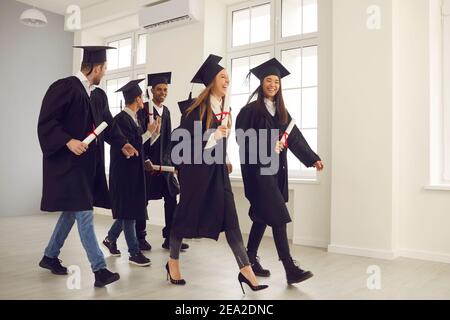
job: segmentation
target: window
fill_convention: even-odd
[[[117,50],[107,50],[108,68],[107,74],[102,83],[102,87],[107,94],[110,110],[113,116],[117,115],[125,105],[122,93],[116,93],[116,91],[132,79],[146,79],[147,74],[145,69],[147,60],[147,34],[141,31],[128,34],[117,36],[106,40],[106,45],[116,47]],[[105,144],[105,162],[108,171],[109,169],[109,145]],[[145,95],[146,85],[146,81],[143,81],[140,85]]]
[[[443,107],[440,115],[442,120],[440,133],[442,137],[441,145],[443,145],[442,152],[440,152],[441,158],[437,163],[441,163],[440,174],[440,181],[435,181],[441,184],[450,184],[450,122],[449,118],[450,114],[450,60],[449,56],[450,54],[450,0],[442,0],[442,13],[443,17],[442,22],[442,68],[441,67],[442,73],[441,75],[442,79],[442,101]]]
[[[318,107],[318,9],[317,0],[292,0],[266,1],[260,0],[229,7],[228,20],[230,38],[228,48],[228,68],[231,74],[230,104],[235,118],[242,107],[246,105],[250,95],[259,86],[259,80],[252,75],[250,79],[246,79],[249,70],[273,57],[278,58],[292,74],[282,80],[283,95],[287,108],[313,150],[317,151],[318,119],[317,121]],[[315,178],[315,170],[304,167],[292,154],[288,153],[290,178],[307,179]],[[240,168],[236,166],[239,162],[239,150],[237,144],[229,143],[229,158],[235,166],[233,176],[240,177]],[[231,132],[230,141],[235,141],[235,133]],[[281,21],[277,25],[274,21]]]
[[[272,0],[267,1],[254,1],[251,3],[243,6],[233,7],[229,12],[229,20],[231,20],[231,29],[229,41],[231,48],[237,48],[266,45],[271,42],[273,42],[272,30],[273,30]]]

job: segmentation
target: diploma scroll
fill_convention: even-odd
[[[103,122],[82,142],[88,145],[94,141],[98,135],[100,135],[108,126],[109,125],[105,122]]]
[[[283,134],[281,140],[279,141],[286,149],[288,146],[288,138],[294,127],[295,127],[296,123],[294,119],[292,119],[288,126],[286,130]]]

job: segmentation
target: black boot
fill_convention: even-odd
[[[143,251],[151,251],[152,247],[145,238],[141,238],[143,239],[138,239],[139,247],[140,250]]]
[[[271,275],[270,270],[264,269],[260,263],[260,258],[255,254],[257,253],[247,252],[249,258],[250,264],[251,262],[252,269],[256,276],[263,277],[268,277]]]
[[[61,261],[57,258],[51,258],[44,256],[41,260],[39,264],[40,267],[43,268],[50,270],[53,274],[58,275],[67,275],[68,273],[67,268],[61,265]]]
[[[111,272],[107,269],[101,269],[101,270],[94,272],[95,276],[95,281],[94,286],[97,287],[103,287],[120,279],[120,275],[117,273],[113,273]]]
[[[282,260],[282,262],[286,272],[286,276],[288,284],[293,284],[302,282],[314,276],[313,275],[310,271],[308,271],[302,270],[290,256],[289,258],[285,259]]]
[[[170,250],[170,243],[168,238],[165,238],[164,243],[163,241],[162,248],[163,248],[167,250]],[[189,245],[185,243],[182,243],[180,250],[184,251],[185,250],[189,249]]]

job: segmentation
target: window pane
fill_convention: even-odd
[[[255,43],[270,40],[271,22],[270,12],[271,6],[269,3],[264,5],[256,6],[251,9],[251,43]]]
[[[317,153],[317,129],[303,129],[301,131],[312,150]],[[306,169],[309,171],[314,171],[315,169],[314,167]]]
[[[234,11],[233,14],[233,23],[232,21],[233,29],[233,33],[232,46],[235,47],[249,44],[250,40],[250,12],[249,8],[244,10]]]
[[[255,55],[250,57],[250,69],[255,67],[261,64],[270,59],[270,55],[269,53],[265,53],[263,54]],[[252,74],[250,80],[250,93],[253,93],[260,84],[260,81],[257,77]]]
[[[131,65],[131,53],[132,49],[131,44],[131,38],[127,38],[119,41],[119,46],[118,50],[119,58],[119,68],[123,68],[132,66]]]
[[[145,92],[147,88],[147,74],[138,74],[137,77],[137,79],[145,79],[145,80],[139,83],[139,85],[144,94],[145,97]]]
[[[303,48],[302,69],[302,87],[317,86],[317,75],[318,71],[317,54],[317,46],[313,46],[311,47],[307,47]]]
[[[317,0],[303,0],[303,33],[308,33],[317,32],[318,28],[318,17]]]
[[[111,110],[114,109],[118,108],[117,103],[116,95],[115,91],[118,89],[117,84],[117,80],[115,79],[111,79],[113,80],[107,80],[106,83],[106,91],[108,99],[109,107]]]
[[[296,122],[297,126],[301,127],[301,89],[291,89],[287,90],[283,90],[283,97],[285,104],[286,107],[291,116]]]
[[[239,166],[240,162],[239,153],[239,148],[237,144],[235,136],[234,125],[232,131],[228,140],[229,141],[227,148],[229,158],[231,162],[234,166]],[[242,108],[246,105],[249,96],[247,93],[242,95],[235,95],[231,96],[231,110],[233,122],[235,122],[237,116]],[[240,170],[240,167],[235,167],[234,170]]]
[[[247,81],[246,82],[246,77],[249,71],[249,57],[244,57],[242,58],[232,59],[232,84],[231,82],[232,88],[232,94],[240,94],[249,92],[249,85]]]
[[[298,160],[292,152],[288,151],[288,157],[287,155],[288,161],[288,168],[289,172],[297,170],[297,171],[301,169],[302,167],[300,160]]]
[[[142,34],[138,36],[137,55],[137,64],[144,64],[146,63],[147,43],[147,34]]]
[[[295,35],[299,35],[302,34],[302,0],[282,0],[282,37],[287,37]]]
[[[249,97],[249,94],[243,94],[239,95],[232,95],[231,98],[231,109],[233,120],[235,120],[240,111],[246,104]]]
[[[282,85],[284,89],[293,88],[301,88],[301,48],[297,48],[299,49],[294,49],[282,51],[282,64],[288,69],[291,74],[283,79]]]
[[[118,51],[116,50],[107,50],[107,58],[108,68],[109,70],[113,70],[118,69]],[[113,42],[110,42],[106,45],[116,48],[118,48],[119,44],[118,40]]]
[[[302,128],[317,128],[317,88],[308,88],[302,90],[302,122],[301,124]]]

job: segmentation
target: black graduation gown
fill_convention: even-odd
[[[275,226],[292,222],[286,205],[289,193],[288,188],[288,173],[287,152],[286,148],[281,154],[277,156],[279,160],[279,166],[277,171],[272,175],[260,175],[261,168],[271,166],[269,165],[262,165],[258,156],[257,164],[251,164],[247,161],[245,164],[241,164],[242,175],[244,184],[245,194],[251,205],[249,214],[252,221],[262,222],[270,226]],[[288,114],[288,123],[282,126],[276,113],[274,117],[265,109],[259,111],[256,101],[244,107],[240,112],[236,120],[236,129],[247,130],[253,128],[258,132],[259,129],[278,129],[280,134],[284,132],[292,119]],[[288,148],[306,167],[312,167],[320,158],[310,147],[305,139],[296,125],[288,138]],[[267,150],[274,150],[276,141],[280,139],[278,134],[273,141],[267,137]],[[245,146],[246,159],[249,155],[248,142]],[[259,146],[259,141],[260,137],[258,136],[257,146]],[[241,144],[239,148],[245,148]],[[270,130],[268,136],[270,137]]]
[[[113,123],[113,119],[108,106],[107,96],[104,91],[98,88],[93,91],[90,98],[78,77],[69,77],[57,81],[50,86],[43,100],[38,122],[38,136],[43,155],[43,191],[41,203],[41,210],[50,212],[65,211],[79,211],[92,210],[94,206],[110,209],[110,201],[105,174],[104,159],[104,140],[110,144],[122,147],[127,141],[120,131]],[[70,151],[66,145],[72,138],[82,141],[103,121],[108,122],[108,128],[94,141],[90,145],[87,151],[82,156],[77,156]]]
[[[212,150],[207,150],[203,152],[210,152],[214,156],[216,152],[221,152],[222,164],[206,164],[202,158],[201,164],[194,164],[194,152],[191,153],[191,160],[190,164],[184,163],[178,166],[178,176],[180,184],[180,200],[175,211],[172,227],[172,231],[177,237],[186,238],[209,238],[214,240],[218,240],[220,233],[224,231],[239,228],[238,219],[233,195],[230,182],[228,170],[225,163],[226,151],[226,139],[221,139]],[[194,122],[200,120],[199,111],[199,107],[190,114],[182,116],[180,127],[175,130],[184,129],[190,132],[190,136],[191,150],[194,150]],[[205,132],[206,124],[206,118],[202,122],[202,136]],[[211,129],[217,128],[220,123],[214,122]],[[201,145],[201,150],[204,150],[207,142],[203,141]]]
[[[161,119],[161,127],[160,136],[156,142],[152,145],[150,139],[144,146],[144,150],[146,159],[150,159],[153,164],[157,165],[172,166],[170,155],[171,149],[171,136],[172,130],[170,112],[166,106],[163,106],[164,110]],[[173,198],[179,193],[179,185],[177,180],[172,173],[152,174],[146,171],[147,193],[147,200],[158,200],[163,198],[165,194],[166,189]],[[149,122],[149,117],[148,113],[149,103],[146,103],[144,109],[140,111],[138,115],[145,129]],[[155,120],[159,115],[153,107],[153,116]]]
[[[121,130],[132,146],[139,152],[139,156],[128,159],[124,156],[120,148],[111,147],[110,180],[110,191],[112,202],[112,211],[114,219],[134,220],[144,220],[148,219],[147,212],[146,185],[144,171],[144,160],[142,135],[144,132],[142,128],[137,126],[132,118],[125,112],[125,111],[121,111],[113,120]]]

